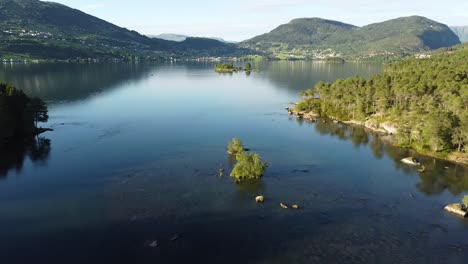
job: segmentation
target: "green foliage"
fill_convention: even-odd
[[[412,59],[386,65],[384,74],[374,75],[370,80],[365,80],[361,77],[357,76],[342,80],[338,80],[333,83],[318,83],[313,91],[309,90],[301,94],[303,98],[296,107],[300,110],[314,110],[323,115],[344,120],[354,120],[365,121],[371,118],[381,121],[391,121],[399,126],[397,138],[401,145],[414,147],[421,151],[449,152],[455,150],[468,152],[468,63],[468,49],[461,47],[457,50],[435,55],[430,59]],[[314,91],[321,99],[317,100],[311,99]]]
[[[240,68],[236,67],[235,67],[233,63],[226,63],[222,64],[216,64],[214,68],[216,72],[221,73],[227,73],[236,72],[240,70]]]
[[[36,129],[35,122],[46,122],[48,118],[47,111],[47,105],[39,99],[30,99],[21,91],[12,86],[8,85],[4,83],[0,83],[0,142],[10,138],[19,137],[26,135],[33,135]]]
[[[467,207],[468,209],[468,195],[466,195],[466,197],[465,195],[462,201],[462,202],[466,209]]]
[[[251,71],[252,70],[252,66],[251,63],[246,63],[245,70],[247,71]]]
[[[267,166],[267,163],[261,159],[259,155],[254,153],[250,153],[240,152],[236,156],[237,163],[231,173],[231,177],[233,177],[236,182],[240,182],[245,181],[254,180],[258,179],[262,177]]]
[[[38,122],[47,122],[49,118],[47,105],[41,99],[37,98],[32,98],[30,104],[30,108],[32,112],[34,123],[35,121],[35,126],[37,127]]]
[[[233,155],[236,154],[240,153],[244,151],[244,147],[241,140],[237,138],[232,138],[228,143],[228,153]]]
[[[289,57],[297,56],[304,58],[318,55],[316,51],[331,49],[345,56],[351,56],[362,55],[363,57],[385,55],[397,56],[406,53],[452,46],[460,43],[459,39],[446,25],[418,16],[412,16],[395,19],[362,27],[358,27],[340,22],[316,18],[295,19],[289,23],[280,26],[269,33],[258,36],[241,43],[242,47],[258,50],[271,55],[285,54]]]

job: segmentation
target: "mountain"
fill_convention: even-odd
[[[362,27],[358,27],[340,22],[316,18],[296,19],[275,29],[271,32],[237,44],[227,43],[223,39],[198,38],[172,34],[172,40],[155,38],[142,35],[135,31],[120,27],[80,11],[61,4],[36,0],[0,0],[0,58],[72,59],[79,58],[122,59],[132,59],[136,56],[151,59],[176,57],[227,56],[238,56],[258,54],[281,58],[315,58],[388,55],[397,55],[446,47],[460,43],[459,39],[447,26],[423,17],[415,16],[395,19]]]
[[[450,27],[454,33],[458,36],[461,42],[468,42],[468,26],[453,26],[451,27]]]
[[[75,9],[57,3],[34,0],[0,0],[0,26],[3,30],[0,34],[0,52],[2,56],[19,54],[35,58],[48,58],[65,59],[79,57],[120,57],[130,53],[153,55],[159,55],[172,52],[171,43],[163,40],[154,40],[138,33],[112,24]]]
[[[346,33],[356,27],[355,26],[335,21],[318,18],[303,18],[299,19],[296,19],[287,24],[281,25],[269,33],[264,34],[253,38],[244,43],[259,43],[269,45],[273,43],[282,43],[295,46],[304,45],[319,45],[332,35],[336,33],[341,34]]]
[[[200,42],[192,47],[188,44],[180,45],[176,42],[153,38],[142,35],[137,32],[123,28],[64,5],[52,2],[45,2],[37,0],[0,0],[0,57],[6,58],[13,57],[64,59],[77,58],[126,58],[135,56],[156,58],[185,55],[183,56],[210,56],[214,54],[219,54],[219,50],[224,50],[227,55],[240,55],[247,51],[228,45],[222,48],[217,47],[212,51],[204,47],[200,50]],[[182,45],[184,49],[180,50]]]
[[[318,18],[310,18],[296,19],[287,24],[280,26],[269,33],[258,36],[241,43],[241,47],[248,48],[273,55],[284,54],[296,54],[304,56],[314,56],[323,55],[323,51],[327,51],[329,56],[338,55],[351,55],[374,56],[380,54],[401,54],[429,50],[456,45],[460,43],[458,37],[445,25],[420,16],[412,16],[395,19],[362,27],[358,27],[340,22]]]
[[[238,45],[231,43],[225,43],[215,39],[207,38],[188,37],[184,41],[176,43],[174,46],[178,50],[182,52],[182,56],[188,56],[191,54],[195,53],[201,56],[214,56],[218,57],[229,56],[235,56],[249,54],[252,52],[247,49],[243,49],[238,47]]]
[[[163,34],[155,35],[148,35],[148,37],[152,38],[156,38],[170,41],[181,42],[191,37],[194,38],[199,38],[197,37],[190,36],[177,34],[167,33],[161,33]],[[234,41],[228,41],[218,37],[209,37],[204,39],[211,39],[219,41],[225,43],[238,43]]]

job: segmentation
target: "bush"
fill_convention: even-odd
[[[468,195],[466,195],[466,197],[465,195],[462,201],[462,202],[466,209],[467,207],[468,209]]]
[[[262,177],[267,166],[266,162],[262,160],[258,154],[252,153],[253,154],[241,152],[236,155],[236,160],[238,161],[233,170],[230,176],[234,178],[236,182],[239,182],[258,179]]]
[[[237,138],[233,138],[228,144],[228,153],[233,155],[236,154],[240,153],[244,151],[244,147],[241,140]]]

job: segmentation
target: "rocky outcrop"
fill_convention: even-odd
[[[343,121],[344,124],[355,125],[364,127],[374,132],[381,134],[396,134],[394,129],[390,122],[387,122],[382,124],[372,119],[370,119],[364,122],[355,120]],[[385,126],[383,125],[386,124]]]
[[[264,203],[264,196],[257,196],[255,199],[256,203]]]
[[[398,130],[398,126],[396,124],[389,122],[385,122],[381,124],[381,127],[389,133],[394,135],[397,134]]]
[[[468,212],[465,210],[461,204],[452,204],[447,206],[443,209],[446,210],[448,212],[452,213],[456,215],[464,218],[468,216]]]
[[[296,108],[287,108],[287,110],[290,115],[294,115],[298,117],[296,118],[307,120],[312,122],[316,122],[318,120],[319,116],[316,112],[312,111],[308,112],[304,111],[298,111],[294,109]]]

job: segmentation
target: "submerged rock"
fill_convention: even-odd
[[[445,210],[456,215],[464,218],[468,216],[468,212],[465,210],[461,204],[449,204],[451,205],[447,205],[444,209]]]

